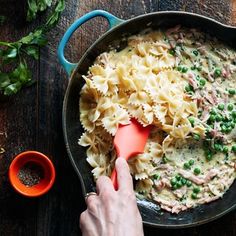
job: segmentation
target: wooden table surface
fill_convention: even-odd
[[[123,19],[128,19],[141,14],[164,10],[180,10],[198,13],[209,16],[227,24],[236,24],[236,0],[230,0],[90,0],[66,0],[66,8],[59,23],[49,34],[49,45],[40,50],[40,60],[31,63],[34,78],[37,82],[32,86],[24,89],[17,95],[4,102],[0,102],[0,147],[4,147],[6,152],[0,155],[0,236],[6,236],[21,235],[26,236],[43,235],[64,236],[81,235],[79,228],[79,215],[85,207],[84,200],[81,192],[80,183],[70,163],[64,146],[61,119],[63,97],[67,84],[67,76],[58,62],[56,54],[57,45],[64,32],[73,21],[87,12],[96,9],[104,9]],[[14,192],[8,181],[8,168],[14,155],[26,150],[37,150],[49,155],[55,164],[57,175],[56,182],[49,193],[39,199],[27,199]],[[25,24],[23,20],[24,16],[23,5],[24,0],[0,0],[0,15],[7,15],[7,22],[0,27],[0,40],[16,40],[31,30],[45,20],[45,13],[34,24]],[[236,210],[211,223],[190,229],[172,230],[145,228],[145,235],[190,235],[227,236],[236,235]],[[76,62],[94,40],[107,30],[107,24],[104,20],[97,18],[84,25],[71,39],[66,54],[69,59]]]

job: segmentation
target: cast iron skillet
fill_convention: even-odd
[[[83,16],[71,25],[61,40],[58,50],[58,55],[60,62],[67,72],[70,77],[69,84],[65,95],[63,107],[63,129],[65,142],[69,156],[73,166],[81,181],[82,188],[84,194],[91,191],[95,191],[95,185],[92,178],[91,169],[86,160],[86,150],[78,145],[78,139],[81,135],[83,131],[79,120],[79,95],[83,82],[81,75],[86,74],[89,66],[93,64],[95,58],[101,53],[108,50],[110,46],[120,48],[125,47],[125,41],[121,40],[126,36],[137,33],[149,27],[158,28],[172,27],[178,24],[188,27],[196,27],[214,36],[228,44],[235,47],[236,43],[236,28],[224,25],[212,19],[199,15],[191,13],[169,11],[171,12],[157,12],[139,16],[129,20],[124,21],[119,19],[107,12],[98,10],[89,13]],[[160,210],[158,206],[146,200],[138,200],[138,205],[142,216],[143,222],[147,225],[157,227],[180,228],[194,226],[209,222],[225,214],[235,208],[236,204],[236,181],[222,198],[209,204],[199,206],[199,207],[182,212],[177,215],[168,213]],[[66,60],[64,56],[64,49],[66,44],[75,30],[85,22],[93,18],[100,16],[106,18],[111,28],[101,37],[87,50],[78,63],[71,63]]]

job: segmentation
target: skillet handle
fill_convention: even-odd
[[[64,50],[67,43],[71,37],[74,32],[83,24],[93,18],[99,16],[103,17],[108,21],[109,25],[109,29],[110,29],[123,22],[125,20],[120,19],[109,13],[105,11],[101,10],[94,10],[84,15],[75,21],[68,29],[65,33],[59,44],[58,50],[57,52],[60,64],[63,66],[69,76],[70,76],[73,71],[76,67],[78,63],[72,63],[67,60],[64,55]]]

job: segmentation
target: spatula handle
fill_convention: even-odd
[[[114,169],[111,176],[111,180],[113,184],[115,190],[118,190],[118,185],[117,176],[117,172],[115,168]]]

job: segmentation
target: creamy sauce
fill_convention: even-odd
[[[235,146],[236,134],[235,121],[236,102],[235,97],[236,69],[235,65],[236,59],[236,54],[234,50],[224,45],[215,39],[196,30],[180,30],[182,36],[181,46],[177,46],[178,36],[180,33],[179,30],[169,35],[169,41],[174,42],[173,52],[178,60],[177,69],[186,68],[183,74],[183,78],[189,78],[189,87],[187,91],[191,97],[198,100],[198,108],[200,112],[197,122],[201,123],[206,127],[205,137],[198,140],[190,139],[177,142],[174,147],[164,154],[165,164],[157,166],[156,174],[158,178],[153,180],[154,185],[147,197],[153,199],[159,203],[162,208],[173,213],[177,213],[200,204],[208,203],[221,197],[233,182],[236,176],[235,171]],[[202,86],[199,88],[200,82]],[[231,124],[231,128],[227,129]]]

